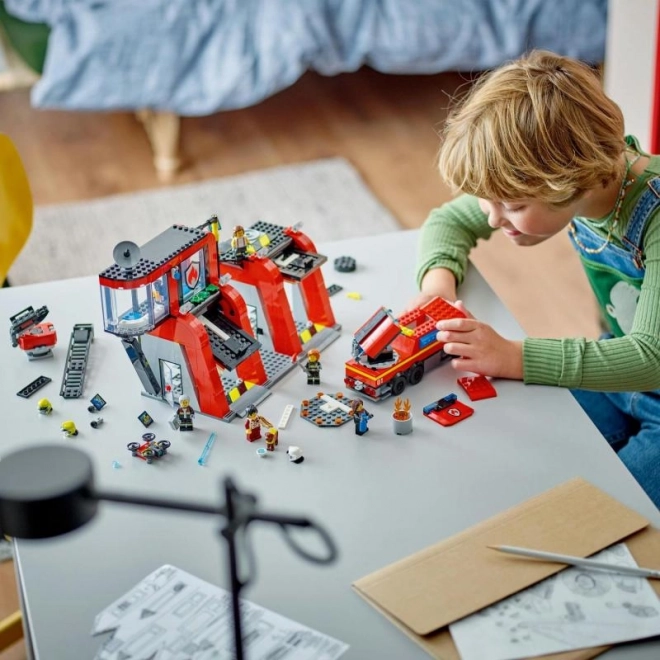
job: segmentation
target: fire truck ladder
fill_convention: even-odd
[[[82,397],[84,381],[89,353],[93,339],[93,324],[75,324],[71,334],[61,388],[60,395],[66,399]]]

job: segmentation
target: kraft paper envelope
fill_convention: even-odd
[[[489,549],[488,545],[514,545],[585,557],[645,529],[626,541],[633,555],[641,566],[660,568],[660,533],[648,527],[647,520],[588,482],[577,477],[458,534],[356,581],[353,586],[360,595],[427,650],[431,656],[443,660],[458,660],[458,654],[446,626],[563,570],[563,565],[508,556]],[[545,656],[565,660],[581,660],[593,657],[608,647],[600,647]]]

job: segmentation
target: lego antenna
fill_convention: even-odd
[[[123,268],[130,269],[134,267],[140,260],[140,247],[132,241],[123,241],[118,243],[113,250],[113,258],[117,265]]]

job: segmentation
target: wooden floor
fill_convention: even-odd
[[[438,178],[434,163],[439,141],[437,136],[453,98],[471,84],[466,77],[453,73],[430,76],[388,76],[366,69],[328,79],[309,72],[293,87],[252,108],[182,120],[182,151],[185,167],[174,183],[191,182],[285,164],[333,156],[344,156],[358,169],[367,185],[407,229],[421,225],[430,210],[451,197]],[[27,91],[0,93],[0,129],[14,140],[25,163],[36,204],[47,204],[159,187],[152,165],[149,144],[140,124],[131,113],[75,113],[31,110]],[[472,259],[529,336],[596,336],[598,329],[596,309],[576,257],[563,234],[535,248],[516,248],[499,234],[476,249]],[[0,616],[13,606],[12,596],[0,582]],[[17,655],[0,654],[0,660],[21,660],[25,656],[19,647]]]

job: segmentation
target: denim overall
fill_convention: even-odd
[[[630,313],[626,319],[617,314],[617,297],[621,309],[636,303],[644,276],[642,236],[647,223],[660,208],[660,176],[649,180],[645,191],[634,208],[623,239],[624,248],[609,243],[601,253],[589,254],[582,248],[598,249],[605,240],[578,219],[572,223],[580,245],[569,232],[572,243],[579,254],[588,278],[601,307],[605,311],[612,333],[606,337],[626,335],[630,330],[629,323]],[[656,505],[660,508],[660,390],[649,392],[599,392],[583,390],[572,390],[573,395],[633,475]]]

